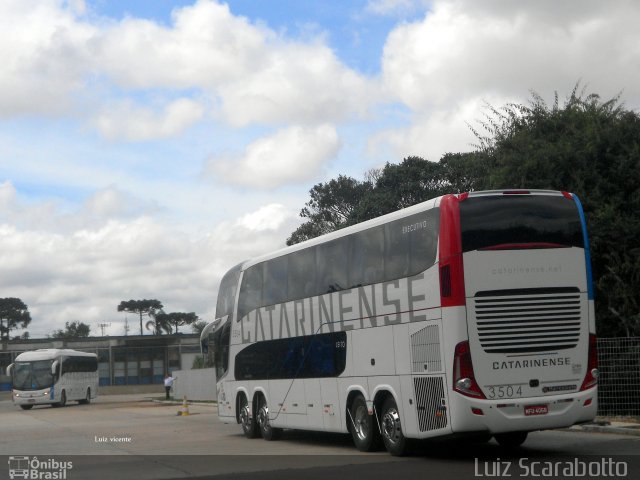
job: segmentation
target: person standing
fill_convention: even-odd
[[[166,400],[170,400],[170,391],[173,385],[174,379],[173,377],[168,374],[165,377],[164,381],[164,385],[166,394]]]

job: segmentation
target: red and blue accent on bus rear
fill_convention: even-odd
[[[584,243],[585,260],[587,279],[587,288],[589,300],[594,300],[594,292],[592,272],[590,249],[586,223],[586,219],[582,205],[577,195],[572,193],[568,195],[575,201],[578,210],[582,228]]]

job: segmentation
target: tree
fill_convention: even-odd
[[[191,328],[193,332],[198,334],[199,335],[200,335],[208,323],[209,322],[207,322],[203,320],[198,320],[191,324]]]
[[[193,312],[186,313],[184,312],[178,312],[166,313],[162,311],[153,314],[154,320],[147,322],[147,328],[151,327],[155,327],[155,334],[160,335],[163,331],[170,334],[174,327],[176,335],[178,332],[178,327],[192,324],[198,320],[198,316]]]
[[[483,158],[484,170],[478,182],[482,189],[503,188],[538,188],[571,191],[581,198],[588,222],[596,296],[596,315],[599,335],[609,336],[626,335],[640,335],[640,314],[637,293],[640,289],[640,139],[640,114],[623,108],[618,97],[603,102],[597,94],[587,94],[577,86],[561,106],[557,96],[550,107],[534,92],[528,104],[510,104],[500,109],[488,106],[489,113],[483,124],[485,135],[476,134],[480,142],[479,153]]]
[[[200,318],[193,312],[186,313],[184,312],[175,312],[167,314],[169,317],[169,321],[175,328],[175,333],[178,333],[178,327],[181,326],[190,325],[197,321]]]
[[[371,190],[372,186],[370,182],[361,182],[350,177],[339,175],[337,179],[315,185],[310,191],[310,200],[301,211],[300,216],[309,219],[295,230],[287,240],[287,245],[292,245],[347,226],[353,210],[367,193]]]
[[[81,322],[74,321],[70,323],[65,321],[65,330],[60,329],[55,331],[51,334],[51,338],[84,338],[89,336],[90,332],[90,326]]]
[[[362,222],[427,200],[443,194],[446,190],[447,182],[443,175],[443,169],[440,164],[428,161],[415,156],[405,158],[400,164],[393,164],[387,163],[379,173],[373,186],[353,209],[350,217],[347,222],[350,225]]]
[[[8,340],[10,331],[17,328],[26,328],[32,320],[26,304],[20,298],[7,297],[9,298],[0,298],[0,340]]]
[[[126,312],[139,314],[140,322],[140,335],[143,335],[143,323],[142,319],[143,315],[152,316],[163,308],[162,304],[159,300],[153,299],[144,299],[142,300],[135,300],[123,301],[118,305],[117,310],[119,312]]]
[[[172,326],[169,321],[165,313],[161,311],[149,316],[153,319],[146,322],[145,327],[148,330],[153,330],[155,335],[161,335],[164,333],[170,334],[172,331]]]

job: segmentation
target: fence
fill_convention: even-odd
[[[640,337],[631,338],[598,338],[598,357],[600,376],[598,383],[598,414],[610,416],[640,416]]]

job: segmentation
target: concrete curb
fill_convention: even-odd
[[[599,433],[614,434],[620,434],[634,436],[640,436],[640,424],[623,424],[621,423],[615,424],[616,423],[607,425],[591,424],[577,425],[563,430],[567,431]]]

